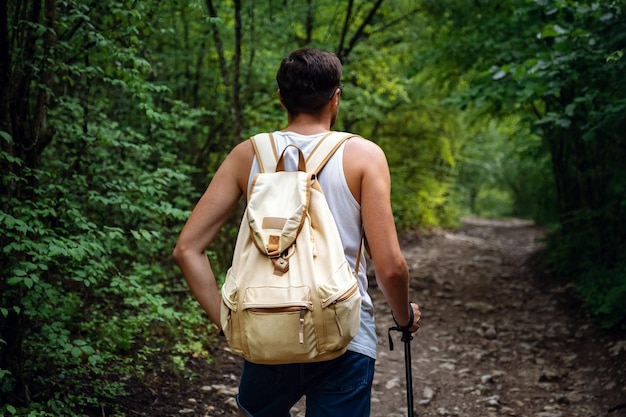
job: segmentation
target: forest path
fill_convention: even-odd
[[[448,416],[471,417],[504,416],[554,417],[605,416],[608,410],[626,399],[626,342],[617,337],[602,336],[568,293],[568,287],[537,274],[533,256],[540,249],[543,230],[526,221],[465,219],[462,227],[454,231],[443,231],[405,243],[403,247],[410,268],[412,298],[422,306],[423,324],[412,343],[412,367],[415,410],[419,416]],[[386,329],[392,324],[379,291],[371,291],[375,296],[381,345],[375,380],[372,417],[406,417],[403,346],[396,335],[395,350],[389,352]],[[626,408],[609,414],[613,416],[626,416]]]
[[[569,293],[569,288],[536,272],[541,270],[533,255],[540,249],[543,230],[526,221],[466,219],[460,228],[407,239],[401,244],[411,272],[411,299],[420,304],[423,315],[422,326],[411,343],[415,416],[489,417],[494,416],[554,417],[626,416],[626,407],[607,414],[609,409],[626,401],[626,335],[608,335],[600,333]],[[166,380],[155,371],[155,385],[133,392],[132,404],[125,404],[124,408],[154,416],[195,416],[200,417],[237,416],[234,402],[241,361],[226,350],[222,339],[212,353],[216,359],[211,366],[199,359],[188,361],[201,376],[195,380]],[[406,401],[404,347],[399,333],[393,332],[395,350],[389,351],[387,330],[392,324],[388,308],[373,281],[371,291],[376,308],[379,351],[373,390],[372,417],[406,417]],[[304,404],[302,400],[291,410],[294,417],[304,417]]]

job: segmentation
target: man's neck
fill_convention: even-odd
[[[305,114],[301,114],[294,117],[289,117],[288,125],[281,131],[287,131],[296,133],[307,136],[328,132],[331,126],[330,120],[326,118],[321,118],[311,115]]]

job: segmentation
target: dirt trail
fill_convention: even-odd
[[[411,273],[412,300],[420,304],[423,312],[422,327],[411,344],[414,400],[414,409],[420,417],[437,416],[480,417],[503,416],[554,417],[626,416],[626,407],[607,413],[609,409],[626,401],[626,335],[602,335],[570,296],[568,288],[536,274],[532,259],[539,247],[543,231],[526,221],[466,219],[462,227],[454,231],[443,231],[406,240],[402,245]],[[234,404],[240,361],[224,350],[223,341],[214,352],[216,359],[213,365],[191,362],[204,377],[194,381],[155,380],[146,399],[146,392],[137,392],[135,410],[151,416],[236,416]],[[377,287],[371,290],[377,310],[379,349],[372,403],[372,417],[406,417],[404,349],[398,333],[394,335],[394,351],[389,350],[387,334],[391,321],[388,310]],[[303,402],[292,409],[294,417],[304,416]]]
[[[443,232],[403,245],[411,273],[412,296],[421,303],[424,316],[422,327],[412,344],[415,408],[420,416],[452,416],[475,417],[503,415],[545,417],[605,416],[608,409],[626,400],[625,355],[626,345],[623,340],[602,336],[569,296],[568,289],[534,273],[531,256],[539,249],[543,231],[527,222],[514,220],[500,221],[466,219],[462,228],[453,232]],[[389,351],[381,346],[381,358],[379,362],[373,416],[405,416],[404,402],[403,349]],[[389,323],[381,307],[378,322],[381,330]],[[626,409],[609,414],[613,416],[626,416]]]

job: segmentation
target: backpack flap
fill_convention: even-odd
[[[263,253],[275,262],[276,273],[287,272],[289,252],[304,223],[308,210],[312,180],[312,175],[306,173],[302,152],[298,149],[300,161],[299,167],[303,170],[292,172],[284,172],[284,150],[279,159],[277,165],[278,172],[263,172],[256,175],[250,188],[247,211],[247,218],[255,246]]]

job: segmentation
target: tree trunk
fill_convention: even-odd
[[[5,182],[2,192],[3,211],[11,213],[11,208],[8,202],[12,197],[26,202],[36,199],[37,176],[35,172],[39,167],[42,153],[53,137],[55,131],[46,123],[54,77],[54,48],[56,44],[56,0],[25,2],[0,0],[0,17],[2,24],[0,31],[0,76],[2,80],[0,87],[0,129],[13,137],[11,142],[1,139],[2,145],[1,150],[14,158],[21,160],[22,164],[11,163],[2,158],[2,172],[24,180]],[[22,305],[23,290],[15,286],[9,286],[6,281],[9,277],[3,274],[0,284],[0,305],[9,310],[6,316],[0,314],[0,338],[6,343],[0,351],[0,369],[8,370],[15,382],[13,391],[0,398],[0,403],[27,404],[31,399],[24,370],[23,343],[28,326],[23,311],[12,308]],[[22,260],[0,253],[0,263],[7,268]],[[37,42],[37,34],[33,28],[40,23],[43,18],[46,29],[43,35],[43,42]],[[3,234],[0,238],[0,248],[11,243],[11,238]],[[13,22],[27,20],[34,25],[24,24],[14,27]],[[9,30],[23,32],[13,34]]]

